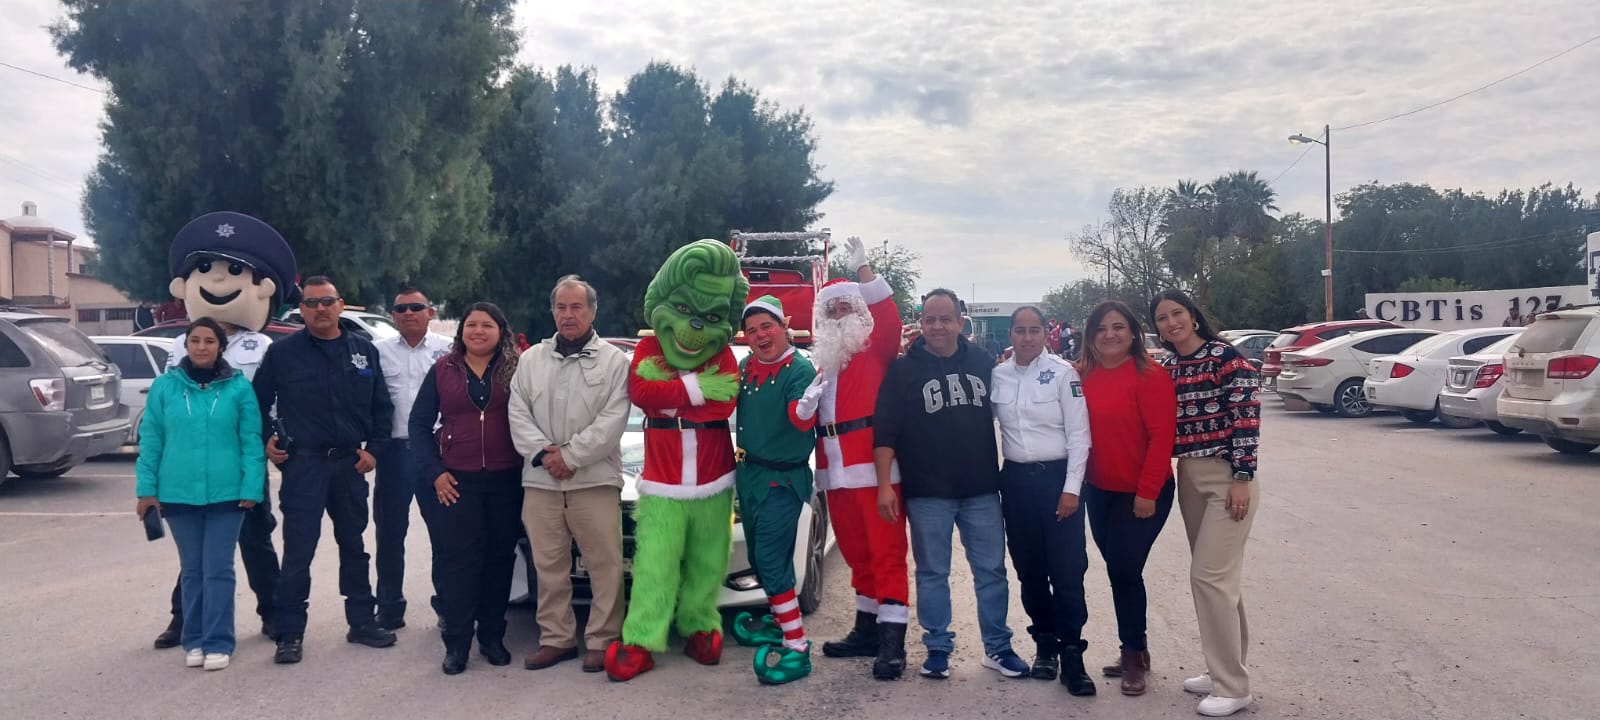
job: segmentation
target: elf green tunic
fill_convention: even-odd
[[[803,420],[794,414],[796,404],[815,377],[815,369],[807,358],[791,350],[782,360],[768,364],[749,355],[740,365],[741,387],[737,403],[736,457],[740,458],[736,471],[736,484],[749,561],[768,595],[774,596],[794,588],[795,578],[793,561],[800,511],[813,494],[813,474],[808,461],[815,447],[814,418]]]

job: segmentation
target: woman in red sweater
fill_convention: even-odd
[[[1108,301],[1095,306],[1088,319],[1080,371],[1089,415],[1092,443],[1083,495],[1092,536],[1104,559],[1113,594],[1121,651],[1118,663],[1104,668],[1106,677],[1121,677],[1121,691],[1127,695],[1143,695],[1150,663],[1146,637],[1147,597],[1142,573],[1149,554],[1171,511],[1175,492],[1170,461],[1176,429],[1176,400],[1170,376],[1144,349],[1142,329],[1136,315],[1122,302]]]

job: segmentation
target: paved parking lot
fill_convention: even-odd
[[[813,677],[781,688],[758,687],[749,671],[752,651],[730,646],[721,667],[701,668],[674,651],[658,659],[658,669],[622,686],[568,664],[540,672],[490,667],[475,655],[466,675],[440,675],[441,648],[426,609],[427,550],[420,519],[413,524],[409,561],[410,625],[395,648],[376,650],[345,644],[330,533],[316,563],[305,663],[287,668],[271,665],[271,643],[257,633],[241,574],[240,644],[232,667],[218,674],[183,669],[181,650],[151,651],[149,642],[164,625],[177,557],[169,540],[147,544],[133,515],[131,458],[93,461],[54,481],[8,480],[0,492],[0,718],[230,718],[659,717],[1192,718],[1194,701],[1177,684],[1200,668],[1198,639],[1186,578],[1187,550],[1175,511],[1147,571],[1153,675],[1149,695],[1127,699],[1102,679],[1099,698],[1072,698],[1057,683],[1004,679],[980,667],[969,575],[956,577],[957,652],[950,681],[872,682],[866,662],[816,658]],[[1418,427],[1393,415],[1356,420],[1281,411],[1272,397],[1264,419],[1263,498],[1246,572],[1256,704],[1239,718],[1591,718],[1600,703],[1600,521],[1600,454],[1562,457],[1532,438]],[[1115,631],[1103,568],[1091,549],[1088,638],[1094,668],[1114,657]],[[814,638],[833,638],[847,630],[853,610],[844,564],[830,557],[824,609],[806,619]],[[519,657],[537,644],[531,615],[515,609],[508,643]],[[1025,620],[1013,585],[1011,619],[1019,652],[1031,658]],[[915,641],[909,649],[913,668],[924,655]]]

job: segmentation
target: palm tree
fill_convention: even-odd
[[[1279,210],[1275,205],[1275,191],[1253,171],[1234,171],[1203,185],[1191,180],[1183,180],[1169,193],[1166,215],[1162,228],[1168,239],[1165,247],[1168,260],[1175,274],[1192,281],[1196,301],[1204,304],[1209,287],[1209,274],[1217,259],[1238,246],[1250,251],[1266,242],[1276,221],[1269,213]]]

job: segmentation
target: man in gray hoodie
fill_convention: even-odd
[[[571,606],[571,549],[575,540],[591,583],[593,598],[585,635],[584,672],[604,670],[604,649],[620,636],[624,607],[620,492],[623,484],[620,446],[630,408],[627,387],[629,360],[623,352],[597,336],[593,328],[597,300],[594,288],[573,274],[559,280],[550,298],[558,333],[523,352],[513,381],[508,411],[514,445],[529,462],[523,472],[524,497],[523,522],[529,538],[537,580],[540,647],[526,658],[525,668],[536,671],[578,657],[576,622]]]

